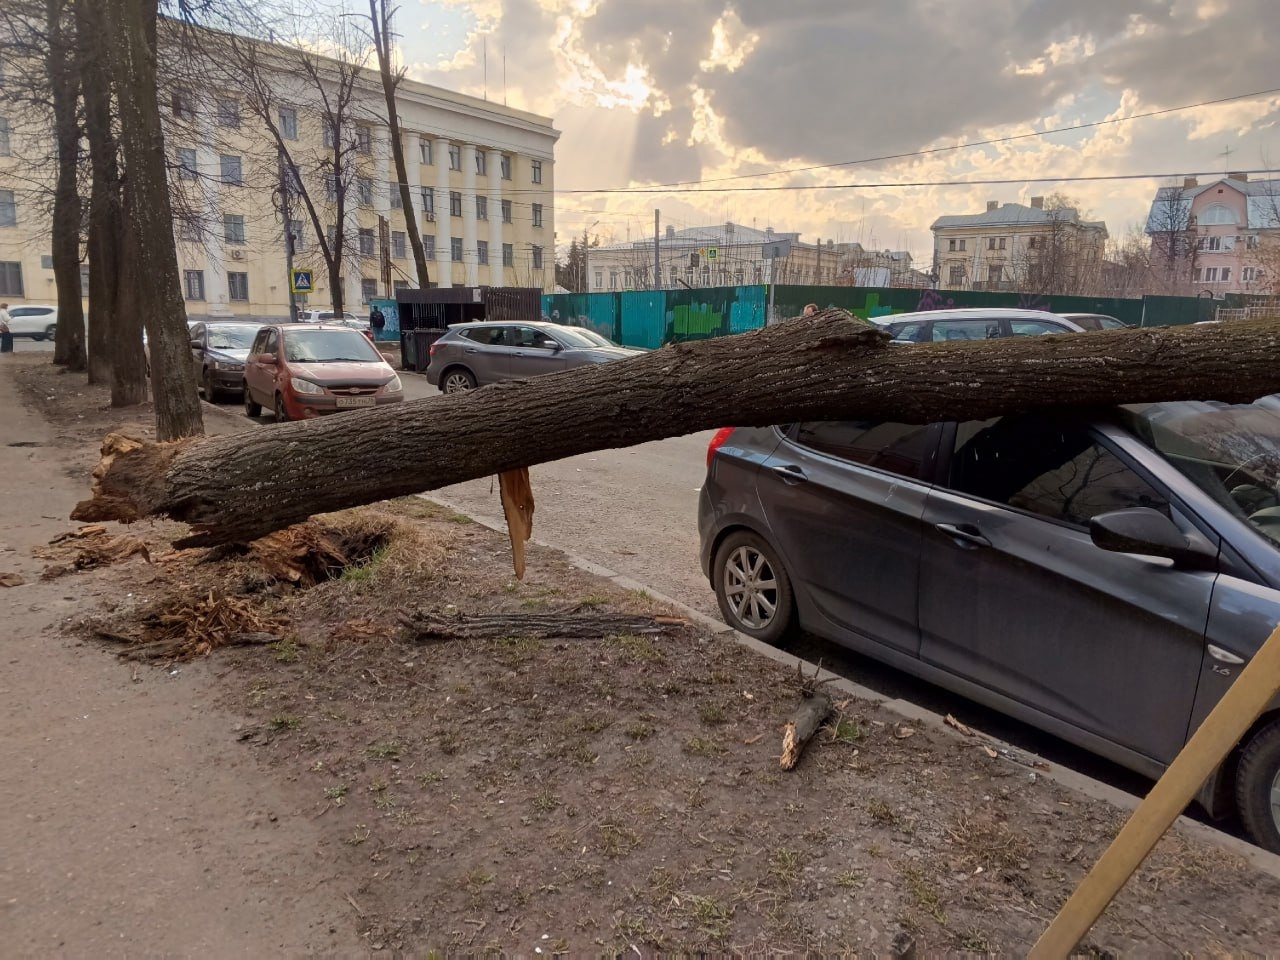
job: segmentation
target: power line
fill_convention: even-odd
[[[958,187],[1050,183],[1104,182],[1177,178],[1185,176],[1207,176],[1221,179],[1221,174],[1205,171],[1184,171],[1176,173],[1139,173],[1085,176],[1014,178],[989,179],[879,182],[832,184],[717,187],[677,191],[684,196],[706,193],[823,191],[831,190],[852,190],[931,187]],[[670,192],[665,188],[655,187],[603,190],[563,190],[558,193],[603,195],[622,194],[653,194]],[[1280,170],[1272,169],[1239,170],[1249,176],[1278,174]]]
[[[825,164],[820,164],[756,173],[652,185],[654,189],[669,188],[776,176],[925,156],[983,146],[995,145],[1060,133],[1071,132],[1165,115],[1181,111],[1280,93],[1280,87],[1266,90],[1236,95],[1121,117],[1110,118],[1051,129],[927,149]],[[562,192],[612,192],[607,191],[557,191]],[[617,188],[629,192],[630,188]],[[638,188],[633,192],[643,192]]]

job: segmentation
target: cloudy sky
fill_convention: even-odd
[[[484,50],[488,53],[488,98],[553,117],[563,134],[556,153],[557,231],[562,242],[589,224],[607,242],[651,232],[654,206],[677,227],[732,221],[912,252],[927,259],[931,244],[928,226],[939,214],[981,211],[987,199],[1020,200],[1061,190],[1106,222],[1114,238],[1142,219],[1159,180],[1029,184],[1024,178],[1203,172],[1280,167],[1280,93],[998,145],[801,172],[794,169],[900,154],[1144,113],[1280,87],[1280,61],[1273,44],[1280,31],[1279,0],[405,0],[398,19],[405,60],[416,78],[480,96],[485,91]],[[830,184],[1013,179],[1008,185],[700,193],[693,187],[672,188],[656,195],[571,193],[747,176],[773,174],[707,186],[818,186]]]

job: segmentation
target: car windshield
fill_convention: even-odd
[[[287,362],[315,363],[349,361],[382,362],[382,357],[363,335],[348,329],[321,329],[317,330],[286,330],[284,334],[284,351]]]
[[[575,328],[561,327],[556,329],[555,335],[569,346],[576,347],[616,347],[617,345],[605,337],[585,328]]]
[[[1280,544],[1280,394],[1248,404],[1242,405],[1189,401],[1127,406],[1121,409],[1122,420],[1131,431],[1227,510],[1249,523],[1259,533]]]
[[[208,327],[208,344],[210,349],[248,350],[260,328],[252,325],[214,324]]]

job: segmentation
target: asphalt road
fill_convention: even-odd
[[[48,340],[44,341],[36,341],[29,338],[19,337],[15,337],[14,342],[14,352],[52,352],[54,345],[53,341]]]

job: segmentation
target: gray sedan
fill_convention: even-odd
[[[522,323],[474,322],[454,325],[430,347],[430,361],[426,373],[428,381],[447,393],[459,392],[501,381],[543,375],[577,367],[623,359],[644,352],[619,346],[588,329],[538,321]]]
[[[699,510],[702,562],[728,624],[759,639],[777,643],[797,626],[951,689],[1154,778],[1162,773],[1280,620],[1280,399],[1271,398],[1249,405],[1185,402],[1124,407],[1088,419],[1028,413],[975,422],[917,425],[877,422],[815,422],[719,432],[712,443]],[[1280,853],[1280,699],[1272,702],[1228,760],[1204,784],[1198,801],[1216,816],[1236,811],[1257,844]]]

